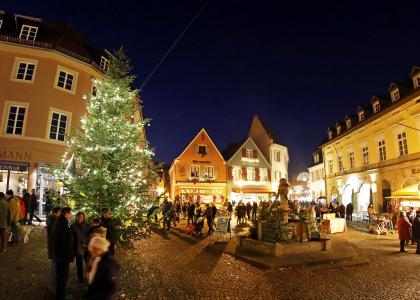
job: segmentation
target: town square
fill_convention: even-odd
[[[217,0],[183,1],[45,1],[0,2],[0,299],[239,299],[420,299],[419,271],[420,267],[420,69],[417,23],[420,1],[298,2]]]

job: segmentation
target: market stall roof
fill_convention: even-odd
[[[391,196],[385,198],[407,198],[414,199],[412,198],[419,199],[420,199],[420,185],[416,184],[415,184],[396,191],[391,193]]]

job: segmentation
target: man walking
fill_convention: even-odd
[[[56,300],[64,300],[66,293],[66,285],[68,280],[70,263],[74,261],[73,240],[73,235],[71,230],[69,226],[69,221],[72,217],[72,212],[70,207],[65,207],[60,210],[60,215],[53,225],[52,232],[52,243],[55,261],[56,261]]]
[[[9,204],[6,200],[4,193],[0,192],[0,252],[4,251],[6,249],[7,241],[7,237],[6,230],[10,222],[10,209]]]
[[[6,193],[7,196],[6,196],[9,203],[10,219],[10,228],[11,226],[12,237],[11,246],[17,246],[18,244],[19,238],[17,225],[18,223],[21,219],[21,209],[19,201],[19,199],[15,196],[14,195],[12,190],[8,190]]]
[[[38,203],[35,189],[32,189],[31,192],[30,196],[31,200],[31,209],[29,213],[30,213],[29,223],[32,224],[33,218],[35,217],[39,223],[39,225],[40,225],[42,221],[41,220],[38,216],[35,215],[35,210],[38,210]]]

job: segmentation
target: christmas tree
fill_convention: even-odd
[[[86,113],[81,119],[81,127],[74,130],[68,139],[68,148],[64,157],[63,163],[56,171],[57,176],[62,179],[65,197],[73,202],[75,210],[84,212],[89,216],[93,217],[97,216],[102,208],[109,208],[111,212],[121,244],[131,246],[133,241],[148,234],[149,226],[145,216],[146,210],[154,200],[149,194],[150,188],[157,178],[152,158],[154,153],[148,148],[144,133],[144,126],[148,125],[149,121],[141,119],[139,114],[140,104],[138,95],[139,91],[131,88],[135,76],[130,75],[130,66],[124,52],[121,48],[111,61],[108,71],[104,79],[92,81],[96,92],[85,96],[86,104]]]

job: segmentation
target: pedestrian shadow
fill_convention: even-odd
[[[154,227],[152,227],[151,230],[154,234],[156,234],[160,236],[164,239],[166,240],[170,240],[169,233],[165,230],[160,228]]]
[[[217,264],[220,258],[224,253],[228,243],[210,243],[200,252],[186,265],[186,269],[194,269],[198,273],[211,273]]]

